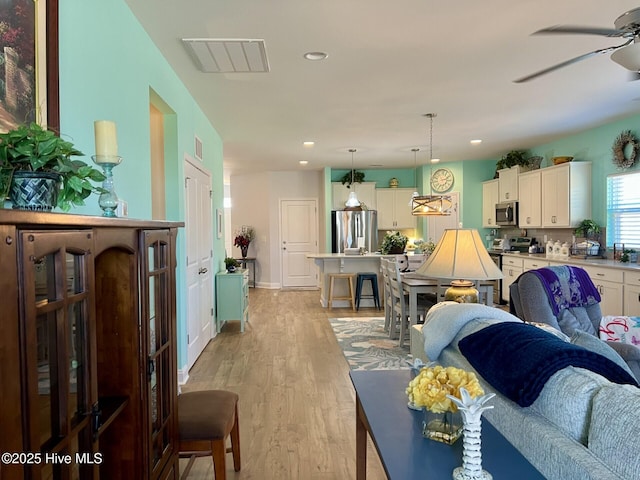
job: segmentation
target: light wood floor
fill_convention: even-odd
[[[239,393],[239,412],[242,471],[234,473],[231,455],[227,454],[227,478],[231,480],[355,480],[355,394],[348,375],[349,368],[327,319],[334,317],[363,316],[382,316],[383,312],[370,308],[362,308],[357,313],[349,309],[325,309],[320,306],[319,291],[298,291],[250,289],[250,321],[243,334],[239,332],[239,322],[230,322],[208,345],[189,373],[189,379],[181,390],[226,389]],[[210,456],[197,459],[189,476],[193,480],[214,479]],[[369,440],[367,480],[382,480],[386,477],[373,446]],[[181,470],[186,466],[186,460],[180,460]]]

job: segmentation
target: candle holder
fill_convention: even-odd
[[[103,182],[102,187],[104,191],[99,195],[99,205],[103,212],[103,217],[117,217],[115,211],[118,205],[118,198],[114,188],[112,169],[121,163],[123,157],[112,155],[95,155],[91,157],[95,164],[102,168],[103,171],[106,178]]]

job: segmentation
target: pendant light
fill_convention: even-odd
[[[358,199],[355,191],[354,178],[354,154],[357,150],[353,148],[348,150],[351,154],[351,182],[350,187],[352,187],[351,191],[346,202],[345,203],[345,207],[348,209],[356,210],[361,208],[361,205]]]
[[[450,196],[442,195],[434,195],[431,184],[432,166],[430,172],[430,195],[418,196],[412,198],[412,203],[411,207],[413,216],[442,216],[451,214],[452,201]],[[430,117],[430,162],[433,163],[433,120],[436,115],[435,113],[429,113],[424,116]]]
[[[420,196],[418,192],[417,185],[417,152],[421,149],[417,148],[412,148],[411,151],[414,152],[414,191],[412,194],[411,199],[409,202],[409,206],[412,207],[413,205],[413,199]]]

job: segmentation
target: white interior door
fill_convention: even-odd
[[[211,175],[206,170],[202,169],[189,157],[185,156],[184,168],[185,180],[185,230],[187,250],[187,319],[188,369],[192,366],[209,341],[215,333],[213,318],[214,308],[212,254],[213,244]]]
[[[317,200],[311,200],[282,200],[280,205],[282,280],[282,287],[313,287],[318,285],[317,268],[312,259],[307,258],[307,254],[318,253],[318,233]]]
[[[432,241],[437,244],[444,233],[444,229],[454,229],[459,228],[459,192],[454,192],[446,194],[451,197],[452,205],[452,211],[451,215],[445,216],[431,216],[427,217],[427,241]]]

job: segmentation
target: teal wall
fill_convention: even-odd
[[[542,167],[553,165],[552,158],[556,156],[573,156],[576,161],[592,161],[592,218],[601,225],[606,225],[606,175],[620,172],[612,161],[612,146],[615,140],[622,131],[630,130],[640,138],[640,114],[629,117],[545,144],[529,149],[530,155],[539,155],[543,157]],[[466,228],[482,229],[482,182],[493,178],[495,173],[497,158],[493,159],[475,160],[444,163],[432,166],[434,170],[440,166],[450,169],[454,173],[455,181],[452,190],[460,192],[460,199],[462,206],[460,213],[460,220]],[[388,187],[389,178],[395,177],[399,179],[401,188],[414,186],[412,167],[406,169],[388,169],[362,170],[365,174],[365,181],[376,181],[378,189]],[[417,181],[418,191],[425,193],[429,191],[429,180],[431,172],[429,166],[420,166],[418,170]],[[338,181],[349,169],[331,170],[330,178],[326,181]],[[417,237],[427,238],[426,223],[419,218]],[[640,162],[640,151],[637,162],[630,170],[638,170]]]
[[[376,188],[389,188],[389,181],[394,177],[398,179],[399,183],[399,187],[406,188],[414,187],[416,181],[413,168],[397,169],[362,169],[356,168],[357,171],[365,173],[364,182],[376,182]],[[346,173],[350,173],[350,169],[335,169],[331,171],[331,181],[335,182],[339,182]]]
[[[638,138],[640,134],[640,114],[625,119],[579,133],[563,139],[534,148],[529,151],[534,155],[544,156],[543,167],[551,165],[553,156],[573,156],[576,161],[592,161],[592,219],[601,225],[606,225],[606,179],[607,175],[620,172],[613,163],[612,146],[617,137],[625,130],[631,130]],[[640,151],[635,165],[629,171],[638,170],[640,161]]]
[[[115,187],[119,196],[128,202],[129,217],[141,219],[151,219],[150,146],[150,121],[149,106],[152,101],[162,112],[171,111],[165,118],[166,150],[166,194],[167,220],[184,221],[184,203],[182,183],[184,154],[194,155],[194,134],[203,141],[203,166],[212,173],[214,209],[223,205],[222,140],[182,83],[147,35],[123,0],[111,0],[96,2],[81,0],[60,1],[60,99],[61,133],[87,155],[86,162],[95,151],[93,121],[101,119],[114,120],[117,125],[119,154],[123,157],[123,163],[114,170]],[[186,363],[186,307],[184,262],[178,260],[178,365],[181,369]],[[96,196],[91,196],[84,207],[74,212],[101,215]],[[214,236],[214,257],[222,260],[224,253],[223,240]],[[185,258],[183,228],[178,238],[178,259]]]

